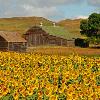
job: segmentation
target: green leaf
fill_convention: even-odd
[[[52,84],[54,83],[54,79],[52,77],[47,80]]]
[[[25,97],[22,96],[22,94],[19,94],[19,96],[18,100],[25,100]]]
[[[57,99],[60,100],[67,100],[67,99],[66,95],[62,94],[59,94]]]
[[[32,94],[34,95],[28,96],[27,95],[26,100],[38,100],[38,94],[36,93]]]
[[[96,85],[99,86],[100,86],[100,75],[98,76],[96,76]]]
[[[74,82],[74,80],[72,79],[70,79],[65,83],[68,87],[69,84],[73,84]]]
[[[49,100],[49,97],[44,94],[42,96],[42,100]]]
[[[1,100],[14,100],[13,96],[10,94],[8,94],[6,95],[1,98],[0,99]]]
[[[54,72],[55,69],[54,66],[51,66],[50,69],[51,72]]]
[[[74,69],[78,69],[78,64],[74,64]]]
[[[81,73],[80,75],[79,73],[79,77],[78,75],[77,79],[79,83],[84,81],[83,80]]]
[[[94,66],[91,68],[92,72],[98,72],[98,67]]]

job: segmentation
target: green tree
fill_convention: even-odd
[[[80,23],[80,29],[82,30],[81,33],[82,34],[83,34],[87,35],[88,33],[88,19],[84,19],[86,20],[82,20]]]
[[[99,35],[97,34],[100,29],[100,14],[94,13],[92,14],[91,14],[87,20],[82,20],[80,24],[81,33],[86,34],[84,35],[90,36],[88,37]]]
[[[90,15],[88,19],[88,28],[90,36],[97,35],[98,30],[99,32],[100,22],[100,14],[94,13]]]

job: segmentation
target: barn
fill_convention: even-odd
[[[0,31],[0,50],[9,51],[9,50],[12,51],[25,51],[26,50],[27,42],[24,38],[22,38],[20,34],[15,32],[14,32]]]
[[[28,46],[33,46],[42,45],[46,45],[47,41],[47,39],[48,33],[47,33],[43,30],[42,29],[42,28],[35,26],[33,27],[32,27],[24,34],[24,38],[27,40]]]
[[[30,28],[29,28],[25,34],[24,33],[24,38],[27,40],[28,46],[32,46],[47,45],[52,45],[61,46],[65,46],[74,47],[75,45],[75,39],[79,37],[79,36],[76,35],[68,32],[64,27],[57,26],[53,27],[55,26],[41,26],[43,27],[38,26],[34,26]]]

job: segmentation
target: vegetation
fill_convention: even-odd
[[[22,33],[22,34],[26,32],[27,29],[34,25],[40,25],[40,22],[43,22],[43,25],[46,26],[52,26],[53,24],[52,25],[53,22],[41,17],[16,17],[12,18],[0,18],[0,30],[3,31],[14,31]],[[70,33],[79,34],[80,34],[80,19],[78,20],[63,20],[55,24],[65,27]]]
[[[81,38],[82,37],[81,34],[76,34],[68,32],[67,29],[63,28],[65,27],[58,26],[52,27],[54,26],[43,26],[42,28],[48,33],[51,35],[52,35],[60,37],[67,39],[69,39],[69,40],[73,38]]]
[[[88,39],[89,40],[91,44],[96,44],[94,45],[100,44],[100,37],[98,36],[93,36]]]
[[[94,13],[92,14],[91,14],[87,20],[82,20],[80,26],[81,31],[82,29],[81,33],[86,35],[87,36],[91,38],[89,38],[90,42],[90,43],[99,44],[100,42],[100,14]]]
[[[98,35],[98,31],[100,30],[100,14],[94,13],[92,14],[91,14],[87,20],[82,20],[80,26],[81,31],[82,29],[82,33],[87,35],[88,36],[94,36]]]
[[[37,47],[29,47],[27,50],[27,52],[31,52],[44,54],[49,55],[58,55],[63,56],[67,55],[68,57],[69,54],[73,54],[73,53],[83,56],[83,55],[88,56],[100,56],[100,50],[99,49],[89,48],[85,48],[73,47],[69,47],[55,46],[39,46]]]
[[[80,36],[80,21],[83,19],[77,19],[73,20],[68,19],[60,21],[57,23],[57,24],[64,27],[71,33],[75,34],[79,34]]]
[[[65,56],[51,55],[45,55],[29,53],[25,53],[5,52],[0,52],[0,100],[67,100],[65,99],[71,100],[75,100],[80,99],[84,100],[89,99],[89,100],[94,99],[99,99],[100,97],[99,91],[100,81],[99,70],[100,72],[100,57],[90,57],[74,55]]]
[[[86,39],[77,38],[75,41],[75,46],[76,46],[85,47],[83,48],[89,47],[89,41],[86,37]]]
[[[0,18],[0,31],[13,31],[18,32],[22,34],[26,32],[27,30],[28,29],[33,26],[36,25],[40,25],[40,22],[43,22],[43,25],[47,26],[50,25],[48,26],[52,25],[53,22],[41,17],[15,17],[13,18]]]
[[[81,33],[87,35],[88,37],[88,19],[85,19],[81,21],[80,28],[82,30]]]
[[[77,34],[77,33],[73,31],[77,29],[74,27],[78,25],[76,25],[77,23],[77,21],[74,22],[74,21],[69,24],[71,22],[68,22],[68,25],[70,25],[74,28],[70,28],[70,31],[69,28],[65,27],[64,29],[65,24],[61,25],[59,21],[59,23],[56,23],[56,28],[53,27],[53,22],[41,17],[16,17],[12,18],[0,18],[0,31],[13,31],[18,32],[22,34],[23,34],[31,27],[35,25],[38,25],[39,26],[42,21],[43,25],[43,29],[44,29],[52,35],[60,36],[65,38],[68,37],[69,39],[73,37],[81,37],[81,34]],[[79,32],[79,27],[78,30]],[[74,24],[75,22],[75,26]]]

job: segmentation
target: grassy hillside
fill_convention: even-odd
[[[70,32],[73,33],[80,34],[80,23],[81,19],[69,20],[71,19],[65,19],[67,20],[63,20],[59,22],[58,21],[58,25],[63,26]]]
[[[43,21],[43,24],[47,26],[50,25],[52,25],[52,21],[47,20],[47,19],[40,17],[15,17],[13,18],[0,18],[0,31],[15,31],[23,34],[24,33],[25,33],[28,28],[34,25],[39,25],[41,21],[42,23]]]

